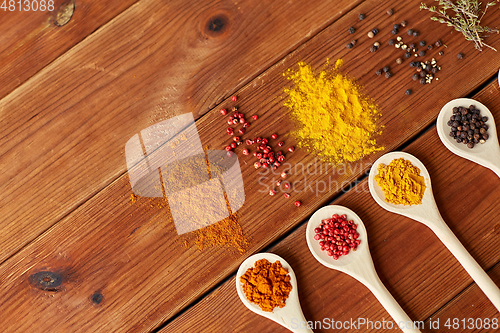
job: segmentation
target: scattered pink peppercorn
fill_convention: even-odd
[[[284,142],[282,141],[278,143],[278,146],[281,147],[284,145]]]
[[[238,131],[241,135],[245,134],[245,129],[244,128],[240,128]]]
[[[237,144],[234,142],[233,141],[230,145],[230,147],[234,149],[235,148],[237,147]]]
[[[276,194],[275,190],[271,189],[269,192],[270,197],[271,196],[274,196]]]
[[[285,189],[289,189],[290,187],[290,183],[289,182],[285,182],[283,185]]]
[[[279,187],[281,185],[281,181],[280,180],[276,182],[276,186]]]
[[[301,205],[301,201],[298,201],[298,200],[294,202],[295,206],[300,207]]]
[[[277,139],[278,135],[277,137],[277,134],[272,134],[271,137],[273,139]]]
[[[287,173],[286,172],[282,172],[281,175],[281,176],[284,180],[287,176]]]
[[[229,152],[230,150],[231,152],[232,147],[231,146],[227,146],[226,145],[225,150]]]
[[[220,113],[223,115],[227,115],[227,110],[223,108],[223,109],[220,110]]]
[[[240,137],[236,136],[232,138],[234,139],[233,140],[236,142],[240,141]]]
[[[257,120],[258,119],[258,115],[253,115],[252,118],[253,120]]]
[[[284,193],[284,197],[286,198],[290,198],[290,194],[288,193]]]
[[[250,123],[246,122],[243,123],[243,128],[248,128],[250,125]]]
[[[257,169],[261,167],[261,163],[259,162],[255,162],[254,165],[255,168]]]
[[[249,150],[247,149],[243,149],[242,153],[245,155],[249,155]]]
[[[231,101],[236,102],[237,101],[237,97],[238,96],[234,95],[231,97]]]
[[[292,146],[288,148],[289,153],[290,152],[294,152],[295,149],[294,146]]]

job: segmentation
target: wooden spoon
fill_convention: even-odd
[[[296,277],[292,268],[284,259],[277,255],[270,253],[258,253],[247,258],[240,266],[237,272],[236,279],[236,287],[238,295],[245,306],[250,310],[258,314],[274,321],[293,332],[312,333],[313,331],[307,327],[307,322],[300,306],[298,294]],[[272,263],[279,261],[288,272],[291,279],[292,289],[283,308],[275,308],[272,313],[264,311],[256,304],[251,302],[247,299],[242,287],[242,283],[240,282],[240,278],[249,268],[254,267],[255,262],[262,259],[266,259]]]
[[[500,178],[500,148],[497,136],[495,122],[492,114],[486,106],[479,102],[472,99],[464,98],[459,98],[448,102],[441,110],[437,119],[437,129],[439,137],[445,146],[451,151],[457,155],[470,160],[490,169],[496,173]],[[489,137],[484,144],[477,144],[472,148],[468,148],[465,144],[456,142],[449,134],[451,130],[447,123],[453,114],[451,110],[455,107],[462,106],[467,108],[471,105],[475,105],[481,112],[481,116],[488,117],[487,125],[490,127],[487,131]]]
[[[385,287],[379,278],[375,270],[368,246],[367,233],[364,225],[361,219],[351,210],[345,207],[336,205],[331,205],[323,207],[315,212],[310,219],[307,226],[306,235],[307,244],[312,254],[320,263],[329,268],[337,270],[347,274],[358,280],[368,288],[380,302],[395,321],[397,326],[405,332],[420,332],[408,316]],[[347,256],[342,256],[336,260],[327,255],[326,251],[322,251],[318,241],[314,239],[315,234],[314,229],[318,227],[323,219],[331,218],[334,213],[339,215],[346,214],[348,220],[353,220],[357,227],[357,231],[360,235],[358,239],[361,241],[355,252],[351,251]]]
[[[369,186],[371,194],[375,201],[383,208],[391,212],[403,215],[422,223],[430,228],[457,259],[498,310],[500,311],[500,290],[487,274],[468,252],[445,223],[440,214],[434,199],[432,192],[430,177],[428,172],[422,162],[412,155],[404,152],[392,152],[382,156],[372,165],[369,176]],[[424,177],[426,188],[422,200],[422,204],[408,206],[391,204],[384,200],[385,196],[382,190],[375,181],[375,177],[378,173],[378,165],[383,164],[388,165],[393,159],[404,158],[420,169],[420,175]]]

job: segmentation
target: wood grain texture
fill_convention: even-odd
[[[496,309],[492,307],[490,302],[475,283],[473,283],[465,289],[444,307],[430,317],[426,322],[426,326],[429,332],[455,332],[459,331],[474,332],[496,332],[500,327],[500,315]],[[489,275],[496,284],[500,286],[500,265],[496,264],[493,268],[488,271]],[[486,326],[487,318],[490,322],[490,327]],[[493,319],[498,323],[495,330]],[[452,326],[446,326],[447,323]]]
[[[23,11],[19,11],[19,1],[14,1],[16,11],[0,10],[0,42],[2,46],[0,53],[0,75],[2,82],[0,89],[0,99],[25,82],[36,73],[56,59],[138,0],[113,1],[62,0],[54,0],[54,11],[25,11],[29,7],[24,2],[22,7]],[[61,17],[68,6],[74,5],[74,10],[70,20],[66,24],[62,25]],[[30,97],[36,99],[36,94]]]
[[[372,200],[366,179],[332,203],[348,207],[358,214],[366,226],[371,253],[379,276],[390,292],[413,320],[424,321],[437,313],[440,318],[447,316],[462,318],[473,315],[477,318],[493,317],[497,311],[479,289],[468,288],[473,281],[452,255],[429,229],[416,221],[383,210]],[[493,172],[452,154],[440,143],[435,126],[413,142],[406,150],[420,159],[429,171],[437,204],[444,219],[471,254],[485,270],[499,264],[500,256],[498,250],[500,243],[499,223],[500,211],[497,207],[497,198],[500,193],[500,181]],[[284,258],[293,268],[297,276],[299,296],[307,320],[322,321],[327,317],[343,322],[365,317],[373,321],[389,320],[389,316],[368,289],[349,276],[329,269],[319,264],[310,253],[305,240],[305,224],[270,250]],[[281,326],[261,318],[245,308],[236,294],[235,281],[234,277],[166,326],[161,332],[185,332],[195,330],[201,332],[287,332]],[[496,118],[496,124],[500,124],[500,90],[496,81],[474,97],[488,106]],[[478,305],[471,314],[462,298],[471,293],[473,289]],[[329,332],[324,326],[314,332]],[[491,274],[494,281],[499,283],[494,270]],[[365,327],[358,331],[371,331]],[[460,300],[461,307],[454,306]]]
[[[295,3],[277,14],[275,7],[265,8],[239,3],[240,9],[224,2],[186,8],[184,3],[161,4],[144,1],[133,7],[57,61],[50,73],[43,71],[31,83],[30,88],[41,90],[53,75],[69,70],[73,64],[91,64],[91,68],[70,69],[80,74],[79,81],[52,83],[39,107],[42,112],[31,125],[13,127],[36,114],[9,114],[3,125],[13,133],[0,144],[17,162],[10,174],[11,178],[27,168],[18,187],[3,192],[4,198],[19,197],[16,207],[6,207],[5,215],[17,223],[25,214],[27,223],[39,220],[34,231],[19,225],[17,239],[26,240],[62,217],[67,216],[34,241],[7,260],[0,268],[2,283],[0,311],[25,321],[1,323],[6,331],[52,330],[57,331],[148,331],[169,318],[233,272],[243,259],[237,252],[221,248],[211,248],[202,252],[184,247],[168,212],[159,200],[142,200],[130,205],[130,184],[125,173],[123,146],[132,135],[151,124],[178,114],[192,112],[199,116],[273,62],[269,55],[269,44],[285,53],[308,37],[290,30],[290,18],[300,14],[306,17],[301,29],[329,22],[332,16],[325,13],[327,4]],[[284,136],[287,145],[295,143],[286,135],[293,127],[281,105],[282,88],[286,83],[281,74],[300,59],[319,67],[328,58],[345,58],[344,70],[359,80],[382,107],[386,129],[379,141],[390,150],[418,133],[436,117],[441,102],[471,91],[493,74],[500,62],[498,57],[480,65],[478,60],[491,54],[468,53],[462,63],[448,57],[449,69],[443,71],[439,85],[421,87],[408,99],[403,93],[412,73],[407,65],[390,81],[375,76],[374,70],[399,55],[386,46],[373,55],[366,50],[372,41],[362,35],[376,24],[381,31],[381,42],[387,43],[391,23],[374,2],[367,1],[346,15],[238,91],[242,113],[261,115],[248,134],[268,136],[275,131]],[[437,285],[419,291],[422,280],[404,279],[406,270],[414,267],[425,273],[430,268],[412,259],[424,255],[446,261],[442,269],[457,275],[453,283],[438,275],[439,288],[449,300],[471,281],[428,230],[417,224],[395,218],[393,224],[384,223],[387,219],[367,197],[357,198],[355,189],[343,200],[366,220],[372,251],[383,280],[413,318],[436,311],[444,300],[433,297]],[[255,252],[282,236],[367,170],[375,155],[347,167],[348,171],[325,174],[295,174],[290,180],[314,183],[312,190],[299,190],[291,197],[303,200],[303,206],[298,210],[281,196],[268,201],[249,157],[240,157],[247,201],[240,212],[243,229],[251,239],[249,253]],[[344,317],[350,316],[349,304],[363,307],[363,315],[380,319],[384,310],[354,281],[335,276],[338,288],[352,289],[355,295],[336,298]],[[204,147],[220,150],[228,141],[223,117],[215,110],[198,119],[196,124]],[[328,280],[333,276],[308,261],[306,252],[292,249],[304,239],[302,235],[294,232],[294,241],[283,242],[285,257],[304,274],[314,273]],[[428,25],[428,17],[416,10],[419,2],[413,1],[404,8],[394,1],[396,22],[411,16],[417,28],[431,39],[445,38]],[[227,33],[204,40],[201,28],[216,12],[242,24],[229,26]],[[41,291],[30,284],[29,276],[41,271],[54,271],[64,280],[57,292]],[[492,246],[481,247],[471,238],[463,242],[482,265],[492,266],[499,258],[483,256]],[[424,235],[394,267],[395,244],[406,244],[408,237],[418,233]],[[298,150],[286,156],[290,163],[307,165],[314,162],[314,156]],[[359,45],[348,53],[344,46],[350,38],[347,29],[354,21],[358,24]],[[24,86],[3,100],[4,109],[23,104]],[[255,34],[255,26],[248,21],[247,13],[252,13],[262,22],[259,28],[274,31],[272,36]],[[133,22],[143,22],[145,8],[153,15],[144,31],[137,31]],[[456,34],[445,41],[453,53],[463,44]],[[332,189],[314,192],[314,185],[331,180]],[[483,70],[483,75],[454,71],[462,66]],[[172,11],[179,14],[162,26],[155,24]],[[462,240],[470,232],[450,223]],[[314,303],[324,309],[332,301],[322,294],[321,302]],[[306,316],[321,316],[312,306],[306,310]],[[366,12],[368,19],[357,23],[358,11]],[[389,233],[398,235],[393,243],[383,242]],[[301,285],[298,289],[310,294],[318,292]],[[440,100],[430,99],[436,88],[440,91]],[[24,155],[24,149],[31,141],[32,152]],[[94,54],[102,46],[108,46],[104,54]],[[481,207],[495,218],[497,213],[487,207]],[[102,302],[95,302],[94,295],[102,295]],[[30,194],[28,184],[39,192]],[[428,149],[416,150],[425,157]],[[34,194],[43,200],[32,203]],[[391,254],[382,261],[381,253]],[[486,175],[487,184],[495,179]],[[64,83],[65,91],[56,89]],[[18,244],[9,240],[11,248]],[[182,47],[171,51],[170,46]]]
[[[123,154],[125,142],[136,133],[152,124],[175,115],[191,112],[199,116],[333,20],[356,3],[346,0],[333,7],[323,1],[290,3],[283,7],[278,1],[263,8],[254,1],[235,2],[225,1],[175,2],[141,1],[45,68],[28,82],[0,101],[0,131],[1,181],[0,263],[6,259],[126,171],[125,158]],[[226,23],[216,31],[209,24],[215,17]],[[300,13],[301,21],[293,20]]]

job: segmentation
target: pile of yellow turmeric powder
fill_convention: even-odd
[[[339,69],[344,62],[339,58],[332,69],[322,71],[316,74],[311,67],[303,62],[299,62],[297,71],[289,69],[283,75],[293,82],[293,87],[283,89],[287,96],[284,104],[289,110],[298,127],[292,134],[297,142],[297,146],[302,147],[315,154],[323,161],[338,164],[355,161],[384,148],[377,146],[374,136],[381,133],[381,127],[377,126],[377,121],[381,115],[378,108],[372,100],[361,93],[361,88],[351,79],[340,73]]]
[[[411,205],[417,205],[422,203],[422,198],[426,189],[425,180],[420,174],[420,169],[411,164],[411,162],[401,158],[392,160],[389,165],[380,164],[378,167],[378,174],[374,177],[377,183],[384,192],[386,202],[394,204]]]
[[[258,305],[263,311],[272,312],[275,307],[281,308],[285,306],[285,302],[292,288],[288,272],[279,261],[271,264],[267,259],[262,259],[255,262],[254,267],[248,269],[240,278],[240,282],[243,283],[243,290],[248,300]]]

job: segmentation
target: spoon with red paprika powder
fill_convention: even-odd
[[[367,287],[374,295],[389,313],[396,323],[393,327],[398,327],[404,332],[420,332],[405,312],[385,287],[378,276],[375,269],[370,253],[368,245],[366,229],[361,219],[351,210],[345,207],[336,205],[331,205],[323,207],[315,212],[309,220],[306,231],[306,238],[308,246],[312,254],[320,263],[329,268],[340,271],[349,275],[356,279]],[[334,214],[341,215],[345,214],[347,219],[353,221],[357,226],[356,230],[359,234],[358,240],[361,240],[355,252],[351,251],[346,255],[341,256],[336,260],[329,256],[327,251],[322,251],[319,242],[314,238],[316,234],[315,230],[321,224],[322,220],[331,219]]]
[[[300,333],[314,333],[309,327],[300,306],[297,288],[297,282],[295,274],[292,268],[284,259],[277,255],[270,253],[257,253],[247,258],[240,266],[236,275],[236,287],[239,298],[248,309],[257,314],[272,320],[293,332]],[[255,303],[251,302],[247,297],[243,289],[243,284],[240,279],[247,271],[255,266],[258,261],[264,259],[271,263],[280,262],[282,267],[288,272],[289,279],[292,287],[286,299],[284,307],[275,307],[271,312],[265,311]]]
[[[456,258],[498,310],[500,312],[500,290],[498,287],[470,254],[447,225],[441,216],[432,193],[431,183],[429,174],[423,163],[413,155],[403,152],[392,152],[384,155],[375,161],[371,168],[368,181],[370,192],[375,201],[383,208],[391,212],[399,214],[410,218],[422,223],[430,228],[448,249]],[[375,177],[378,173],[378,168],[380,164],[388,165],[395,159],[402,158],[410,162],[414,166],[420,169],[420,174],[425,180],[425,191],[423,195],[421,204],[407,206],[403,205],[398,205],[386,202],[384,192],[376,182]]]

